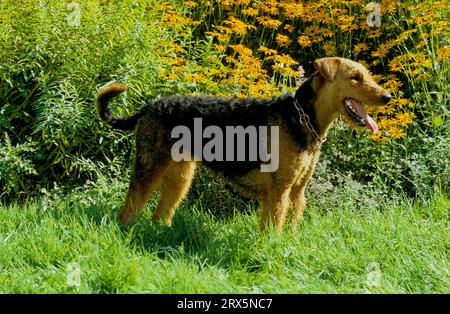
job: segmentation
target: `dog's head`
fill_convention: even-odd
[[[370,75],[368,70],[361,64],[345,58],[330,57],[318,59],[314,62],[314,66],[322,78],[321,91],[321,96],[323,101],[334,114],[342,114],[345,118],[345,120],[355,127],[368,127],[373,134],[377,132],[378,128],[375,122],[366,112],[364,105],[373,106],[378,106],[385,105],[391,100],[391,95],[384,89],[376,83]]]

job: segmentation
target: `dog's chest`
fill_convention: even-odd
[[[315,169],[315,167],[319,159],[320,155],[320,150],[314,151],[309,150],[298,154],[293,153],[291,157],[280,174],[290,178],[283,181],[288,181],[294,185],[306,185],[311,178]]]

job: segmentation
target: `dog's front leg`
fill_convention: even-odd
[[[293,230],[296,230],[297,226],[297,222],[301,219],[303,215],[303,211],[306,205],[306,199],[304,194],[305,190],[306,184],[301,184],[303,185],[294,185],[291,190],[289,198],[290,198],[291,203],[290,220],[291,226]]]
[[[262,199],[262,210],[260,220],[260,229],[263,233],[267,228],[271,229],[274,228],[278,235],[282,230],[288,209],[290,204],[289,197],[290,189],[286,189],[284,190],[272,190],[267,193]]]
[[[298,221],[303,217],[303,211],[306,206],[305,190],[308,184],[311,179],[317,162],[320,155],[321,154],[317,153],[312,158],[307,168],[300,172],[295,183],[294,184],[291,189],[289,197],[290,198],[291,206],[289,216],[292,229],[296,230]]]

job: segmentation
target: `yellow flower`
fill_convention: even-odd
[[[358,54],[363,51],[367,51],[369,48],[366,43],[359,43],[355,45],[353,50],[355,54]]]
[[[395,58],[389,62],[389,65],[390,71],[394,72],[398,72],[402,70],[403,68],[403,66],[401,62],[398,58]]]
[[[386,46],[380,45],[379,48],[371,53],[371,56],[375,58],[379,58],[381,59],[385,58],[389,50]]]
[[[191,8],[194,8],[198,6],[198,3],[194,1],[185,1],[184,4],[184,6]]]
[[[396,98],[398,99],[393,99],[390,101],[390,105],[399,107],[400,108],[404,107],[405,106],[411,106],[412,104],[412,102],[408,99]]]
[[[405,74],[411,76],[416,76],[421,74],[421,70],[418,68],[414,68],[416,69],[409,69],[404,71]]]
[[[219,5],[224,8],[227,9],[231,8],[234,3],[234,0],[222,0],[218,1]]]
[[[268,47],[262,46],[259,49],[258,47],[258,51],[270,56],[271,55],[275,55],[277,54],[277,50],[266,48]]]
[[[355,21],[355,16],[343,15],[339,16],[338,15],[338,20],[337,25],[341,31],[345,32],[355,30],[359,27],[355,24],[353,24],[354,19]]]
[[[426,41],[422,41],[416,45],[416,49],[419,49],[424,47],[428,44],[427,43]]]
[[[375,59],[377,60],[373,60],[371,64],[373,66],[375,66],[381,63],[380,59]]]
[[[383,34],[380,31],[376,30],[372,30],[368,32],[368,38],[372,39],[375,38],[379,37]]]
[[[442,61],[447,60],[447,62],[450,58],[450,45],[448,45],[438,49],[437,54],[437,58]]]
[[[173,81],[176,80],[177,76],[175,75],[177,74],[171,73],[167,74],[163,74],[161,75],[163,80],[167,81],[169,80]]]
[[[371,138],[374,140],[378,142],[381,142],[383,138],[382,137],[383,133],[382,131],[378,131],[377,133],[371,135]]]
[[[250,0],[235,0],[235,4],[241,6],[246,6],[252,1]]]
[[[414,113],[408,112],[401,112],[396,115],[396,117],[397,123],[404,124],[411,124],[413,120],[414,116],[415,117]]]
[[[283,55],[277,55],[273,57],[274,62],[275,62],[272,68],[274,71],[286,77],[295,77],[300,74],[298,71],[294,71],[291,67],[292,66],[298,65],[298,62],[292,59],[289,55],[285,54],[281,54]]]
[[[216,27],[218,31],[219,30],[221,33],[226,34],[232,34],[233,32],[233,30],[231,28],[224,26],[221,25],[221,26]]]
[[[320,27],[316,25],[312,25],[314,26],[310,26],[305,29],[304,33],[311,38],[315,38],[313,37],[320,35],[321,33]]]
[[[334,44],[335,43],[324,43],[322,48],[325,52],[326,56],[334,56],[336,53],[336,48]]]
[[[177,57],[169,57],[168,60],[171,65],[176,65],[176,66],[184,64],[186,61],[186,59],[185,58]]]
[[[349,11],[347,9],[341,8],[332,8],[330,11],[331,15],[336,16],[343,14],[345,14]]]
[[[242,36],[246,34],[248,30],[252,29],[256,29],[256,27],[252,25],[246,23],[236,18],[231,16],[225,21],[224,22],[225,25],[229,26],[231,30],[234,34]]]
[[[285,54],[281,54],[283,55],[277,55],[273,58],[275,62],[282,64],[285,66],[293,66],[298,64],[298,62],[293,59],[289,55]]]
[[[421,74],[414,78],[415,83],[416,82],[422,80],[426,80],[430,78],[431,76],[431,75],[427,73],[422,73],[424,74]]]
[[[225,60],[230,64],[237,64],[238,62],[236,59],[231,56],[229,56],[229,55],[225,57]]]
[[[403,32],[399,35],[395,41],[397,45],[403,42],[411,37],[411,35],[417,31],[417,29],[411,29]]]
[[[419,38],[422,40],[424,40],[428,38],[429,36],[430,38],[430,34],[426,33],[423,33],[419,35]]]
[[[217,38],[218,41],[224,43],[229,41],[231,37],[229,34],[221,32],[206,32],[204,33],[208,36],[211,36]]]
[[[393,127],[388,130],[388,131],[391,137],[395,139],[397,139],[402,138],[406,136],[406,132],[403,130],[397,127]]]
[[[241,44],[237,44],[239,45],[230,45],[230,47],[236,52],[245,55],[252,55],[252,50],[245,46]]]
[[[184,76],[186,80],[193,82],[198,82],[207,80],[203,75],[194,73],[186,73]]]
[[[323,28],[322,27],[321,32],[323,36],[323,37],[327,38],[332,37],[334,36],[334,32],[328,28]]]
[[[372,114],[372,113],[385,114],[386,114],[387,110],[387,106],[381,106],[377,107],[372,107],[368,108],[368,112]],[[378,125],[379,127],[381,126],[379,125]]]
[[[393,13],[393,12],[397,11],[398,7],[397,2],[396,0],[383,0],[382,3],[382,13],[385,14]]]
[[[216,44],[214,46],[216,51],[221,52],[225,51],[226,49],[226,47],[222,45]]]
[[[292,40],[287,36],[281,34],[277,34],[275,39],[277,43],[280,47],[287,47],[291,44]]]
[[[257,3],[255,3],[254,6],[264,12],[269,14],[270,15],[274,15],[274,16],[279,14],[278,5],[279,5],[277,1],[278,0],[267,0]]]
[[[247,8],[242,11],[243,14],[249,16],[257,16],[259,12],[257,12],[259,11],[253,8]]]
[[[304,35],[302,35],[298,37],[297,41],[300,45],[300,46],[304,47],[308,47],[312,45],[312,43],[309,37]]]
[[[288,24],[287,23],[284,27],[284,29],[290,33],[293,33],[295,29],[292,25]]]
[[[168,44],[174,51],[182,53],[186,53],[186,51],[182,46],[178,44],[173,42],[169,42]]]
[[[388,80],[383,84],[382,83],[383,88],[387,89],[390,93],[393,93],[398,91],[399,89],[403,84],[398,78],[393,75],[389,75],[387,76]]]
[[[385,117],[380,117],[377,122],[378,127],[381,129],[387,129],[392,124],[390,120]]]
[[[284,15],[290,20],[292,20],[301,16],[302,16],[303,12],[303,4],[301,3],[289,2],[291,3],[283,3],[281,4],[284,10]]]
[[[282,22],[278,20],[269,18],[267,17],[258,17],[257,19],[260,24],[264,27],[271,29],[277,29],[280,25],[281,27]]]
[[[390,106],[385,106],[371,107],[371,113],[373,109],[373,112],[380,114],[387,115],[391,114],[395,112],[395,108],[393,106],[389,105]],[[390,122],[390,120],[380,120],[387,125],[383,126],[385,127],[388,126]],[[380,125],[379,127],[381,127]]]
[[[165,2],[161,2],[158,6],[159,11],[160,10],[164,10],[169,9],[173,10],[173,5],[168,2],[164,1]]]
[[[416,24],[421,25],[426,24],[426,22],[428,18],[427,16],[414,16],[413,19],[416,23]]]
[[[423,52],[418,52],[416,53],[411,53],[410,55],[412,60],[413,60],[410,64],[414,67],[431,67],[432,65],[432,60]]]

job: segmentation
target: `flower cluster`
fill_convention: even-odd
[[[264,1],[248,0],[209,0],[205,1],[185,1],[182,7],[164,2],[160,5],[164,26],[169,30],[186,29],[191,38],[183,37],[178,41],[186,47],[173,43],[169,46],[172,50],[167,59],[168,64],[161,75],[167,81],[186,80],[196,84],[202,84],[202,91],[218,94],[233,93],[238,96],[271,97],[286,89],[292,90],[300,84],[304,71],[300,64],[304,66],[308,73],[312,73],[311,61],[324,56],[338,56],[347,57],[362,63],[372,71],[376,80],[395,96],[389,104],[372,111],[381,131],[372,137],[376,141],[403,138],[414,118],[414,104],[410,99],[414,84],[427,81],[436,69],[436,63],[448,63],[450,56],[450,48],[443,35],[448,29],[450,23],[445,20],[445,13],[450,7],[444,0],[428,0],[417,3],[412,1],[379,0],[381,13],[379,26],[372,26],[367,22],[370,11],[363,0],[352,0],[344,2],[337,0],[300,1],[284,0],[268,0]],[[212,48],[200,57],[192,46],[192,41],[204,43]],[[439,49],[430,49],[437,44]]]

